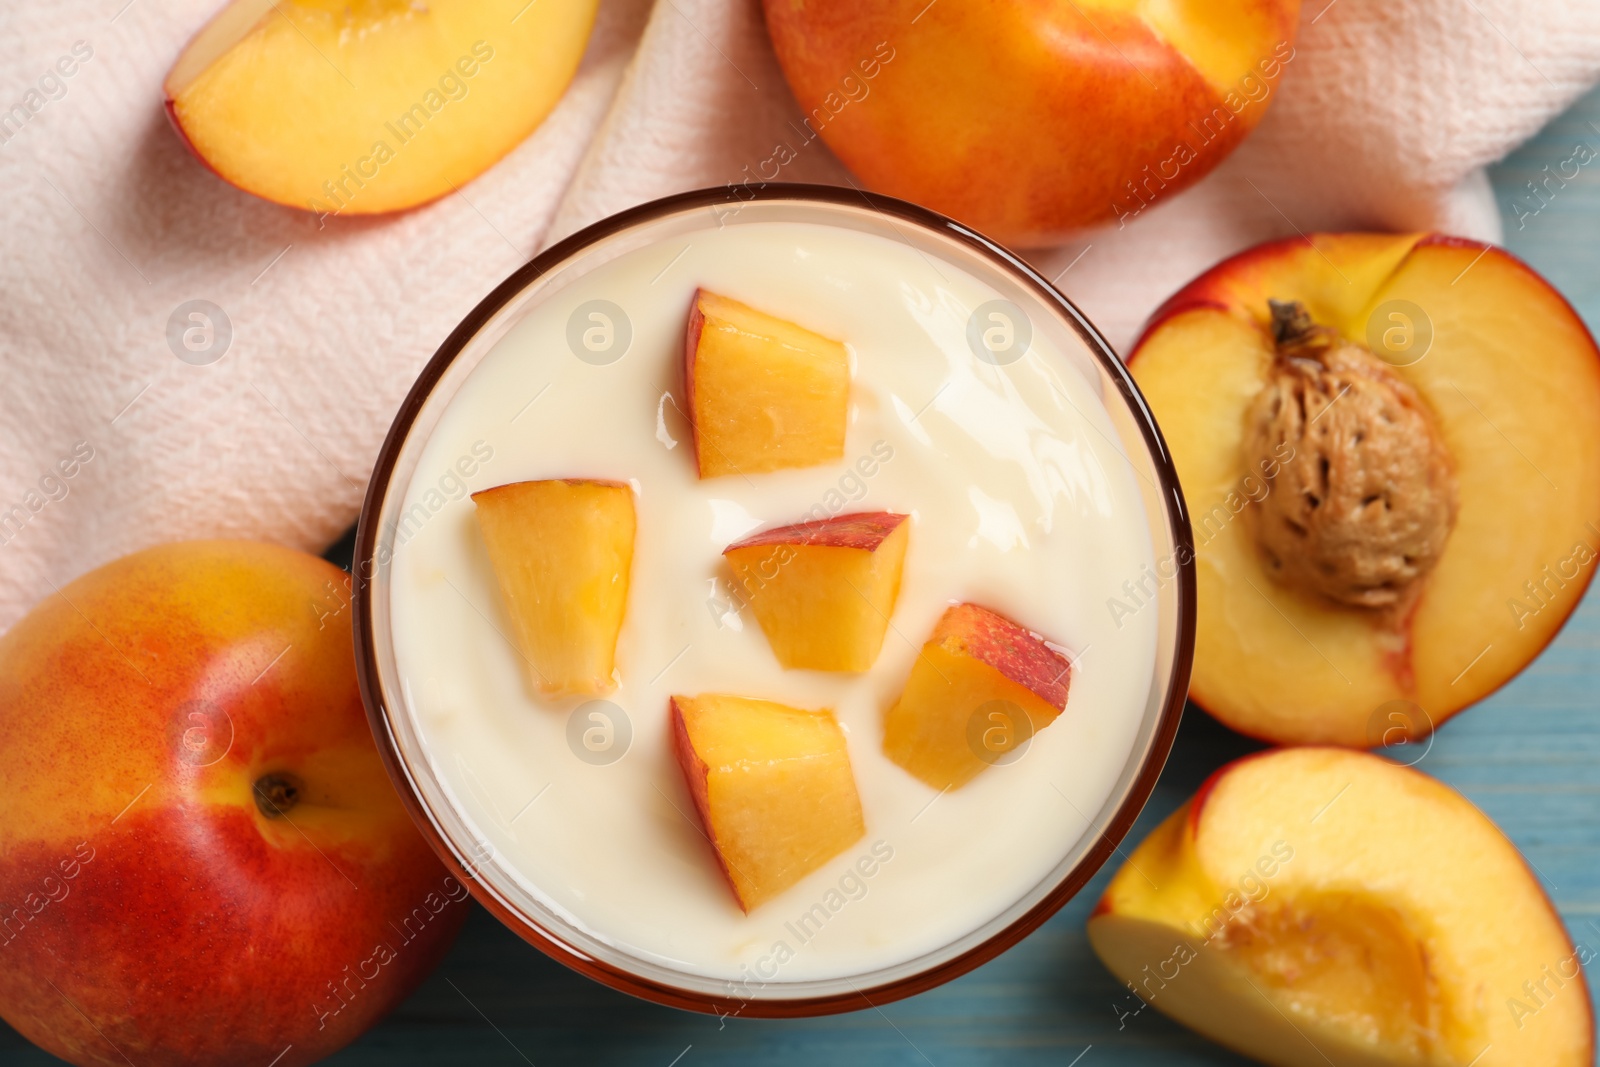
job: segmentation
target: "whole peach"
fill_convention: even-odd
[[[380,762],[358,695],[344,573],[319,558],[267,544],[217,541],[163,545],[117,560],[66,585],[0,638],[0,1016],[41,1047],[78,1065],[307,1065],[350,1042],[412,990],[445,953],[467,912],[466,889],[448,874],[409,819]]]
[[[1293,61],[1300,0],[1182,0],[1160,4],[1127,0],[1007,0],[764,0],[768,28],[787,79],[807,117],[797,139],[821,138],[853,172],[874,189],[924,204],[1011,244],[1037,245],[1056,241],[1075,228],[1116,218],[1125,220],[1199,179],[1232,151],[1259,121],[1286,66]]]

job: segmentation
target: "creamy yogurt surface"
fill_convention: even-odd
[[[695,975],[762,987],[863,974],[935,951],[986,923],[1027,893],[1079,847],[1131,754],[1152,686],[1159,610],[1134,609],[1123,583],[1150,573],[1153,551],[1140,490],[1085,352],[1062,352],[1037,328],[1025,355],[1004,365],[975,356],[968,321],[998,290],[965,268],[885,236],[808,222],[755,222],[702,231],[622,254],[530,307],[462,383],[423,445],[394,535],[389,618],[404,707],[457,811],[527,891],[568,922],[626,953]],[[833,711],[845,732],[868,831],[860,842],[748,916],[740,911],[701,830],[668,737],[668,697],[722,691]],[[601,702],[540,699],[529,687],[467,493],[512,481],[559,477],[612,478],[635,487],[638,524],[627,615],[618,645],[619,686]],[[699,481],[683,407],[682,344],[690,297],[701,286],[849,344],[853,367],[844,460],[812,468]],[[1065,650],[1075,665],[1067,709],[1015,759],[941,795],[882,755],[882,719],[943,610],[969,600],[1005,614]],[[748,532],[831,514],[881,510],[910,514],[912,524],[901,592],[878,661],[863,675],[782,670],[733,586],[720,552]],[[580,360],[568,340],[574,321],[597,349]],[[620,359],[603,349],[629,334]]]

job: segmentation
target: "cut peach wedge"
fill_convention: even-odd
[[[1580,600],[1600,557],[1600,352],[1577,314],[1546,281],[1502,249],[1440,236],[1345,234],[1272,242],[1226,260],[1184,288],[1157,312],[1128,362],[1163,430],[1195,525],[1199,613],[1191,697],[1235,730],[1279,743],[1329,743],[1362,748],[1420,735],[1509,681],[1546,646]]]
[[[626,609],[636,527],[634,500],[630,487],[617,482],[571,479],[514,482],[473,494],[479,527],[533,688],[548,696],[604,694],[615,687],[615,650]]]
[[[723,553],[782,667],[851,672],[867,671],[878,656],[898,596],[909,531],[906,515],[879,512],[842,515],[761,532],[729,546]]]
[[[700,478],[740,473],[749,474],[835,462],[842,458],[846,431],[850,373],[846,346],[739,302],[701,289],[692,300],[685,343],[685,386]]]
[[[865,832],[862,810],[842,731],[830,712],[803,710],[768,701],[730,695],[711,694],[694,697],[671,697],[670,712],[674,750],[702,825],[740,907],[747,912],[779,894],[863,837]]]
[[[1100,959],[1130,987],[1129,1011],[1144,1003],[1257,1061],[1282,1067],[1588,1067],[1595,1063],[1594,1023],[1582,965],[1591,954],[1573,943],[1526,862],[1492,822],[1459,793],[1419,772],[1372,754],[1328,747],[1273,750],[1226,765],[1136,848],[1113,878],[1088,921],[1088,940]]]
[[[1071,678],[1071,662],[1043,639],[1006,617],[973,604],[960,604],[947,609],[916,659],[903,692],[885,716],[883,749],[888,758],[928,785],[941,790],[961,787],[988,767],[1016,758],[1036,733],[1051,724],[1066,706]]]
[[[278,203],[328,214],[367,214],[404,209],[442,196],[476,177],[528,136],[555,106],[576,70],[593,26],[598,0],[529,4],[524,0],[358,0],[233,0],[196,34],[171,68],[164,85],[168,113],[185,142],[214,172],[241,189]]]

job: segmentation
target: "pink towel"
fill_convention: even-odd
[[[373,460],[394,412],[421,365],[465,313],[503,277],[546,244],[611,212],[667,193],[746,180],[787,141],[800,117],[773,56],[754,0],[606,0],[580,73],[557,110],[529,140],[458,194],[396,218],[329,220],[262,202],[221,182],[187,154],[161,113],[161,80],[190,34],[212,14],[217,0],[61,0],[50,4],[9,4],[0,15],[0,112],[21,103],[28,118],[0,127],[0,213],[7,252],[0,273],[0,627],[8,626],[42,596],[100,563],[155,542],[198,537],[256,537],[319,551],[354,520]],[[1434,228],[1495,240],[1499,219],[1483,171],[1585,91],[1600,74],[1600,5],[1590,0],[1307,0],[1295,53],[1262,126],[1228,162],[1186,194],[1033,257],[1119,346],[1164,296],[1214,260],[1262,239],[1321,229]],[[230,335],[222,358],[196,366],[176,358],[167,331],[185,329],[191,300],[222,308]],[[792,146],[782,180],[843,182],[846,175],[822,143]]]

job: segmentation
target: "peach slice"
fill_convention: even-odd
[[[673,745],[701,823],[740,906],[746,913],[777,895],[865,836],[865,824],[843,733],[830,711],[801,710],[770,701],[709,693],[694,698],[675,696],[670,701]]]
[[[935,789],[959,788],[989,766],[1014,758],[1037,732],[1049,726],[1066,706],[1071,678],[1071,662],[1042,638],[997,613],[967,602],[947,609],[918,655],[902,694],[885,716],[883,749],[888,758]]]
[[[626,609],[636,527],[633,493],[627,484],[598,480],[559,479],[512,483],[473,493],[480,530],[534,688],[549,696],[604,694],[615,687],[615,650]]]
[[[842,458],[846,429],[850,375],[848,352],[843,344],[704,289],[695,292],[687,325],[685,352],[685,386],[700,478],[755,473],[834,462]]]
[[[1364,747],[1422,733],[1511,679],[1547,644],[1579,601],[1600,554],[1600,351],[1571,306],[1531,269],[1502,250],[1446,237],[1346,234],[1272,242],[1225,261],[1179,292],[1154,316],[1129,364],[1169,444],[1195,525],[1199,614],[1191,697],[1235,730],[1282,743],[1328,743]],[[1273,508],[1283,457],[1247,457],[1247,419],[1276,366],[1268,300],[1296,301],[1344,343],[1363,344],[1386,364],[1402,406],[1420,402],[1453,468],[1456,511],[1441,553],[1398,612],[1342,604],[1275,577],[1256,531]],[[1320,432],[1347,420],[1354,393],[1312,400],[1304,419]],[[1332,444],[1358,454],[1360,426]],[[1414,480],[1423,457],[1413,454],[1395,473]]]
[[[356,0],[233,0],[199,31],[179,56],[164,83],[167,110],[177,130],[200,159],[225,180],[264,199],[325,214],[368,214],[404,209],[442,196],[479,175],[529,135],[555,106],[577,69],[594,21],[598,0],[577,0],[529,5],[526,0]]]
[[[898,595],[909,530],[906,515],[880,512],[847,514],[761,532],[725,548],[724,553],[777,658],[784,668],[852,672],[867,671],[878,656]]]
[[[1273,750],[1226,766],[1142,842],[1112,879],[1087,924],[1090,943],[1103,962],[1143,1001],[1199,1032],[1263,1063],[1295,1067],[1439,1067],[1590,1067],[1594,1062],[1594,1024],[1580,954],[1524,860],[1493,823],[1460,794],[1425,775],[1370,754],[1332,748]]]

